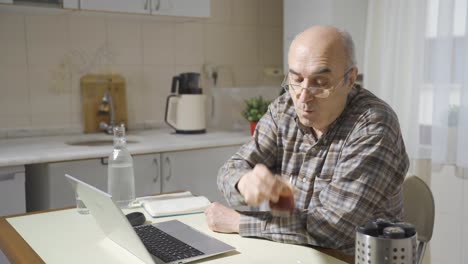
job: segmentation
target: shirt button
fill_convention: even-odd
[[[302,181],[304,184],[307,180],[305,176],[303,179],[302,177]]]

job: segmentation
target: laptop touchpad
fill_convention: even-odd
[[[167,221],[155,224],[154,225],[163,231],[203,252],[208,255],[215,253],[225,252],[233,249],[234,248],[216,239],[210,237],[192,228],[191,227],[176,220]]]

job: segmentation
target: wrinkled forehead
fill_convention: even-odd
[[[289,68],[296,72],[306,75],[312,74],[318,71],[324,72],[324,69],[328,69],[330,74],[338,73],[344,70],[346,66],[346,56],[344,46],[341,40],[334,39],[330,40],[310,40],[308,41],[301,39],[292,42],[288,55],[288,62]]]

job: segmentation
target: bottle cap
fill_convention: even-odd
[[[369,221],[371,222],[367,222],[365,225],[357,227],[357,232],[367,235],[375,237],[378,237],[379,235],[379,230],[378,225],[373,221]]]
[[[383,218],[379,218],[375,220],[374,219],[374,223],[378,226],[379,231],[379,235],[383,235],[383,231],[386,227],[393,226],[393,223],[389,220]]]
[[[396,226],[392,226],[384,228],[383,233],[383,237],[386,238],[394,239],[405,238],[405,231],[403,228]]]
[[[411,237],[416,234],[416,229],[414,225],[410,223],[406,222],[398,222],[393,225],[396,226],[401,227],[405,232],[405,237]]]

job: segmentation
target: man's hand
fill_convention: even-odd
[[[293,198],[293,191],[290,185],[279,177],[275,177],[267,167],[262,164],[257,164],[252,171],[244,175],[239,181],[237,186],[239,191],[242,195],[248,205],[257,206],[265,200],[270,202],[277,203],[280,197],[280,196]]]
[[[228,208],[216,202],[214,202],[205,210],[206,220],[209,228],[214,231],[224,233],[239,233],[240,214],[236,211],[230,208]]]

